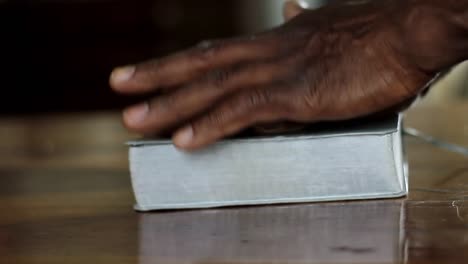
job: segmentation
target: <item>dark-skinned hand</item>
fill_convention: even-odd
[[[124,111],[124,124],[131,131],[146,134],[157,134],[170,131],[176,146],[185,150],[199,149],[254,125],[286,121],[305,123],[356,118],[392,108],[413,99],[438,70],[450,62],[434,59],[438,45],[422,48],[417,45],[438,34],[446,40],[451,37],[448,23],[417,9],[417,13],[406,1],[392,1],[383,0],[372,2],[359,1],[349,2],[342,1],[317,10],[302,10],[291,4],[286,5],[285,14],[292,19],[280,27],[249,37],[204,42],[193,48],[170,56],[116,69],[112,74],[110,82],[113,89],[121,93],[135,94],[159,91],[159,95],[141,104],[130,107]],[[435,27],[433,32],[417,33],[428,25]]]

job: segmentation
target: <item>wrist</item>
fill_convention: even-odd
[[[403,53],[422,70],[428,73],[435,73],[452,66],[464,60],[468,59],[468,1],[464,0],[402,0],[403,11],[400,16],[401,37],[402,41],[401,48]]]

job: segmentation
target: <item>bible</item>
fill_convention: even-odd
[[[295,132],[271,135],[254,135],[225,139],[205,149],[191,153],[180,151],[167,139],[146,139],[129,142],[130,151],[129,155],[132,184],[136,200],[136,210],[141,211],[206,208],[235,206],[243,206],[332,201],[390,198],[402,197],[408,193],[407,177],[402,140],[402,117],[397,115],[387,117],[315,124]]]

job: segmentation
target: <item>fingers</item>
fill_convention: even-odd
[[[285,119],[289,116],[288,110],[284,102],[285,95],[275,89],[267,88],[257,88],[243,91],[231,99],[221,104],[215,109],[178,131],[173,138],[174,144],[181,149],[190,150],[198,149],[208,145],[224,137],[232,135],[246,128],[258,123],[280,121]]]
[[[123,93],[143,93],[159,89],[163,87],[168,87],[180,85],[199,76],[212,69],[225,67],[247,61],[260,59],[269,57],[275,52],[278,45],[273,42],[266,36],[261,36],[257,38],[247,38],[225,41],[205,42],[194,48],[159,60],[153,60],[130,66],[115,69],[111,75],[110,80],[110,84],[114,90]]]
[[[304,9],[299,5],[297,1],[289,0],[284,4],[283,12],[284,18],[287,22],[288,21],[292,19],[304,11]]]
[[[285,69],[276,64],[268,63],[259,63],[241,67],[229,68],[225,70],[214,71],[207,75],[202,79],[187,86],[179,89],[171,93],[156,98],[147,103],[131,108],[124,113],[124,123],[129,129],[137,132],[146,133],[152,132],[157,133],[164,132],[173,128],[185,121],[206,111],[222,98],[238,90],[270,83],[271,81],[284,75]]]

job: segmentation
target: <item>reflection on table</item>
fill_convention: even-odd
[[[0,263],[338,263],[429,263],[464,263],[468,257],[468,163],[466,157],[441,150],[410,137],[405,140],[410,166],[410,195],[406,199],[369,201],[307,204],[139,214],[132,211],[133,199],[127,166],[127,150],[123,142],[132,137],[121,127],[119,115],[111,113],[96,114],[48,115],[40,117],[0,118]],[[443,106],[420,106],[408,112],[405,124],[454,143],[468,146],[468,104],[447,104]]]

